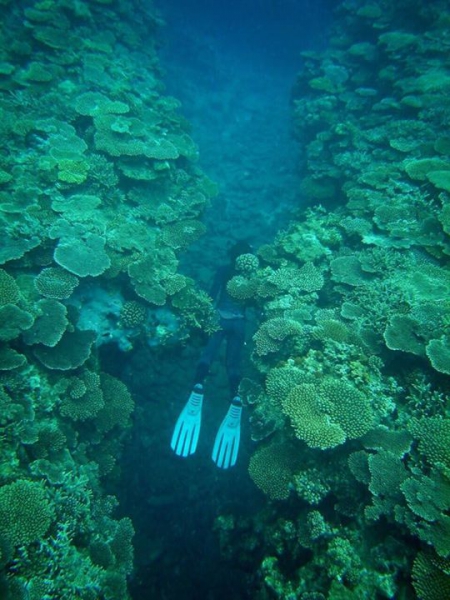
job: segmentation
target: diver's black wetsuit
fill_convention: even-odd
[[[220,329],[212,335],[201,355],[197,367],[195,383],[202,383],[208,374],[210,367],[216,356],[223,340],[226,339],[226,368],[232,397],[236,396],[241,378],[241,360],[242,350],[245,340],[245,308],[230,296],[226,287],[228,282],[235,274],[234,268],[228,266],[218,268],[210,294],[220,315]]]

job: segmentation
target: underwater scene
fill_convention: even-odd
[[[450,6],[447,0],[57,0],[0,0],[0,600],[450,600]]]

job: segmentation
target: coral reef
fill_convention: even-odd
[[[94,2],[47,2],[43,1],[2,2],[2,27],[0,33],[0,105],[2,150],[0,161],[0,222],[2,229],[0,284],[0,459],[0,596],[6,598],[73,598],[123,600],[129,597],[127,580],[133,570],[133,526],[129,518],[115,518],[116,499],[106,494],[103,481],[117,482],[123,446],[130,430],[134,401],[127,387],[103,365],[99,350],[107,344],[123,353],[141,345],[154,350],[190,337],[194,330],[209,326],[213,313],[210,298],[179,272],[179,253],[205,232],[200,217],[216,189],[195,164],[198,154],[176,100],[164,93],[156,48],[160,18],[151,3],[102,1]]]
[[[249,404],[252,438],[260,443],[250,458],[249,475],[268,499],[267,507],[250,520],[235,518],[233,530],[217,529],[243,558],[256,546],[260,551],[258,579],[262,589],[260,597],[313,599],[416,597],[420,600],[437,600],[448,595],[449,525],[449,328],[449,148],[447,127],[450,116],[446,95],[449,83],[447,68],[449,12],[445,1],[432,4],[409,0],[394,4],[358,0],[339,3],[329,48],[321,52],[307,51],[293,91],[293,118],[302,153],[302,193],[308,205],[276,239],[259,250],[259,264],[241,276],[229,292],[251,297],[263,316],[255,334],[252,360],[257,372],[245,388],[260,390]],[[241,532],[253,531],[251,543],[239,539]]]

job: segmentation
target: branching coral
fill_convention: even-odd
[[[264,322],[253,337],[256,347],[256,351],[258,355],[263,356],[278,351],[281,347],[286,339],[301,337],[303,329],[300,323],[292,320],[280,318],[275,318]]]
[[[104,406],[97,414],[95,422],[98,430],[105,433],[116,427],[123,429],[130,425],[130,416],[134,409],[134,402],[126,386],[119,380],[107,374],[101,374],[101,389],[103,394]]]
[[[262,447],[255,452],[250,459],[249,472],[251,478],[259,488],[273,500],[282,500],[288,498],[290,491],[289,489],[296,463],[295,455],[289,446],[282,444],[273,443],[268,446]]]
[[[22,479],[0,488],[0,534],[4,540],[14,546],[25,545],[38,540],[45,535],[52,521],[53,511],[46,493],[41,483]]]
[[[352,385],[332,379],[326,379],[319,386],[308,383],[296,385],[282,401],[283,412],[290,417],[296,436],[306,442],[310,447],[323,449],[332,448],[345,442],[346,439],[352,439],[360,437],[366,433],[373,426],[373,414],[368,399]]]

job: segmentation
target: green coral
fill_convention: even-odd
[[[421,600],[440,600],[444,598],[450,597],[450,561],[436,556],[429,552],[420,551],[414,562],[412,572],[413,585],[416,593]]]
[[[426,353],[434,369],[445,374],[450,375],[450,336],[445,335],[439,339],[431,340],[426,347]]]
[[[103,393],[104,406],[98,413],[96,417],[96,425],[99,430],[103,432],[108,432],[116,427],[123,429],[130,425],[130,416],[134,409],[134,402],[125,384],[116,378],[106,374],[101,374],[101,389]]]
[[[35,306],[36,314],[33,326],[23,333],[22,337],[27,344],[36,344],[40,343],[52,347],[56,345],[62,337],[69,323],[67,316],[67,310],[65,306],[59,302],[53,299],[44,299],[37,302]]]
[[[305,371],[298,366],[294,365],[293,361],[281,366],[270,370],[266,379],[266,390],[269,397],[272,401],[278,405],[280,405],[295,385],[297,385],[308,382],[309,378]]]
[[[25,545],[38,540],[45,535],[53,519],[53,511],[42,483],[21,479],[0,488],[0,536],[13,546]]]
[[[305,441],[307,445],[313,448],[319,448],[323,450],[337,446],[345,442],[346,436],[342,428],[336,423],[331,422],[328,415],[320,409],[317,400],[318,393],[315,384],[302,384],[296,386],[282,402],[283,411],[290,419],[297,438]]]
[[[33,316],[29,313],[12,304],[7,304],[0,307],[0,340],[7,341],[17,338],[21,332],[31,329],[30,328],[33,324],[34,320]]]
[[[418,323],[413,319],[407,315],[392,315],[384,333],[384,337],[387,347],[392,350],[397,350],[410,353],[421,356],[424,354],[424,344],[420,342],[417,335]]]
[[[98,374],[85,369],[81,374],[60,382],[60,387],[63,387],[64,392],[60,407],[60,412],[63,417],[67,417],[75,421],[83,421],[94,418],[105,405],[103,397],[103,393],[100,386],[100,378]]]
[[[271,445],[259,448],[251,457],[249,465],[249,472],[250,476],[256,485],[267,495],[274,500],[283,500],[288,498],[290,493],[290,483],[292,479],[294,467],[296,463],[295,456],[289,447],[283,444],[278,444],[272,443]]]
[[[227,290],[230,295],[234,298],[241,301],[249,300],[255,296],[258,288],[258,283],[256,279],[249,278],[242,275],[236,275],[230,279],[227,284]]]
[[[119,101],[110,100],[107,96],[98,92],[85,92],[77,97],[75,103],[74,107],[77,113],[81,115],[94,117],[107,114],[125,114],[129,112],[130,108],[127,104]]]
[[[166,225],[162,228],[161,237],[165,244],[174,249],[180,249],[188,246],[199,239],[206,232],[206,227],[201,222],[192,220],[187,220],[185,221],[180,221],[176,223]]]
[[[297,337],[301,338],[303,333],[303,329],[301,324],[291,319],[277,318],[273,318],[263,323],[253,337],[256,347],[256,351],[259,356],[264,356],[279,351],[284,341],[292,338],[296,339]]]
[[[296,435],[300,439],[304,440],[310,447],[323,449],[332,448],[343,443],[347,439],[353,439],[363,436],[373,426],[373,413],[367,398],[353,386],[347,383],[331,379],[327,379],[318,386],[310,383],[296,385],[282,401],[283,410],[290,419]]]
[[[35,278],[34,283],[36,290],[45,297],[60,300],[69,298],[80,282],[76,276],[61,268],[57,267],[50,267],[42,270]]]
[[[96,234],[88,233],[84,239],[61,239],[54,253],[54,259],[59,265],[75,275],[82,277],[92,276],[96,277],[105,272],[111,264],[110,258],[105,250],[105,239],[101,236]]]
[[[10,275],[4,270],[0,268],[0,306],[4,306],[8,304],[15,304],[19,301],[20,295],[19,288],[14,278]]]
[[[442,465],[446,468],[450,468],[450,420],[438,417],[430,417],[432,418],[412,419],[409,423],[408,428],[412,435],[419,442],[418,446],[419,450],[426,458],[429,463],[437,467]]]
[[[34,348],[34,354],[43,365],[52,370],[68,370],[75,369],[83,365],[87,361],[90,356],[92,346],[96,338],[96,334],[92,331],[82,331],[76,330],[74,331],[66,331],[58,343],[53,347],[38,345]]]

